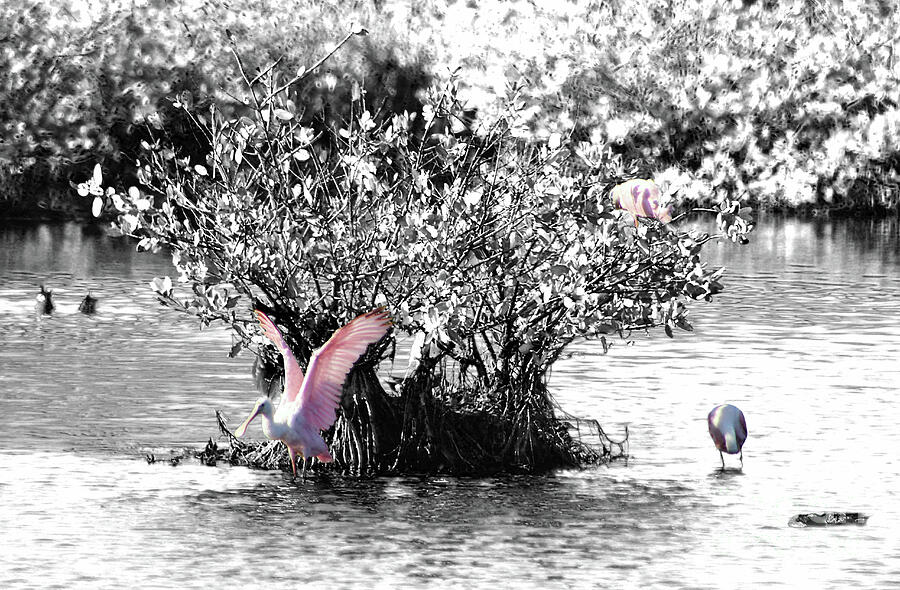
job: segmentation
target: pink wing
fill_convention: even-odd
[[[254,313],[262,327],[264,333],[275,345],[281,352],[284,358],[285,378],[283,397],[280,403],[285,404],[294,400],[299,392],[304,379],[303,373],[292,352],[278,329],[270,319],[262,312],[254,309]]]
[[[312,355],[308,368],[308,374],[300,394],[299,405],[294,416],[300,415],[305,424],[318,430],[325,430],[333,424],[336,418],[335,410],[340,402],[343,383],[354,364],[372,343],[378,342],[387,332],[391,324],[390,317],[382,307],[374,311],[359,316],[335,332],[329,340]]]

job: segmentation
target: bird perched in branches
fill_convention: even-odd
[[[336,418],[335,411],[340,402],[342,387],[350,370],[371,344],[380,341],[390,329],[391,321],[383,307],[371,312],[361,315],[337,330],[325,344],[311,355],[305,378],[295,357],[278,329],[265,313],[258,310],[254,312],[267,338],[272,341],[283,355],[285,373],[283,394],[276,410],[268,397],[260,397],[249,416],[233,433],[238,437],[243,436],[250,423],[261,414],[263,418],[263,431],[269,439],[283,441],[288,449],[294,477],[296,474],[296,459],[299,454],[302,458],[302,477],[305,478],[306,458],[315,457],[326,463],[332,461],[332,456],[320,432],[331,427]]]
[[[724,457],[723,453],[734,454],[740,453],[741,468],[743,466],[742,457],[742,447],[747,437],[748,432],[744,416],[741,410],[735,406],[728,404],[724,404],[715,407],[708,415],[708,429],[716,447],[720,452],[720,457],[722,461],[722,469],[725,469]]]
[[[636,227],[638,217],[647,217],[657,219],[663,223],[668,223],[672,221],[672,205],[662,206],[659,188],[653,180],[641,179],[632,179],[616,186],[611,190],[611,195],[614,206],[629,212],[634,216],[634,220]]]

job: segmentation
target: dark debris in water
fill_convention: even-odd
[[[220,457],[221,454],[219,449],[217,443],[210,438],[205,448],[198,456],[201,463],[208,466],[215,466]]]
[[[204,449],[200,451],[193,449],[173,450],[170,455],[164,457],[149,453],[144,456],[148,464],[167,463],[176,467],[185,460],[198,459],[202,465],[215,466],[221,461],[232,465],[269,470],[291,471],[290,459],[283,444],[279,441],[243,441],[234,436],[228,427],[225,417],[217,410],[216,415],[220,436],[215,440],[210,436]],[[621,440],[614,440],[607,435],[597,421],[580,419],[567,414],[560,426],[582,442],[583,454],[578,456],[582,465],[605,463],[612,460],[628,458],[628,431],[626,426],[625,435]],[[311,460],[308,470],[316,471],[325,465]]]
[[[823,512],[821,513],[811,513],[795,515],[788,522],[789,526],[801,528],[811,526],[828,526],[854,524],[861,525],[865,525],[870,516],[857,512]]]
[[[221,446],[211,437],[202,451],[187,449],[180,451],[173,450],[169,456],[165,457],[158,456],[153,453],[146,454],[145,458],[148,464],[167,463],[173,466],[177,466],[184,460],[196,458],[204,465],[215,466],[220,461],[235,465],[272,469],[291,470],[289,458],[285,449],[278,441],[246,442],[240,440],[233,436],[228,428],[222,415],[217,410],[217,419],[222,437],[228,439],[229,444]]]
[[[97,304],[97,298],[93,297],[90,290],[80,304],[78,309],[82,313],[86,315],[91,315],[95,313]]]
[[[162,463],[166,462],[173,466],[177,466],[185,459],[191,458],[195,453],[190,450],[187,450],[180,452],[173,451],[171,456],[165,458],[161,457],[157,457],[154,453],[149,453],[144,456],[148,464]]]
[[[629,455],[629,429],[626,423],[624,430],[624,436],[619,440],[614,439],[607,434],[597,419],[580,418],[564,412],[563,426],[569,431],[571,436],[583,442],[590,448],[596,451],[600,457],[608,458],[609,461],[623,459],[627,466]]]
[[[234,465],[254,467],[265,469],[279,469],[287,471],[291,470],[289,457],[285,448],[279,440],[253,441],[243,441],[234,436],[228,427],[224,417],[221,412],[217,410],[216,417],[221,436],[228,440],[228,446],[222,450],[210,439],[205,452],[209,458],[205,464],[214,465],[209,460],[215,461],[222,460]],[[214,452],[215,458],[211,457]]]

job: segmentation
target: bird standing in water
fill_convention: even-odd
[[[747,437],[748,432],[744,416],[741,410],[735,406],[728,404],[724,404],[715,407],[708,415],[708,425],[709,431],[722,460],[722,469],[725,469],[724,457],[723,453],[734,454],[740,453],[741,467],[743,466],[742,457],[742,447]]]
[[[52,314],[54,307],[52,300],[52,290],[47,290],[44,285],[40,285],[40,292],[36,298],[36,307],[39,313],[48,315]]]
[[[238,437],[242,436],[253,419],[262,414],[264,434],[270,439],[283,441],[288,449],[294,476],[296,476],[296,456],[302,456],[302,477],[305,478],[306,458],[315,457],[326,463],[333,460],[321,433],[332,425],[336,418],[335,411],[340,402],[343,384],[350,370],[370,344],[378,342],[389,330],[391,322],[386,310],[380,309],[361,315],[336,331],[328,341],[311,355],[306,378],[292,352],[274,323],[261,310],[254,311],[264,333],[282,353],[285,371],[284,388],[279,406],[276,410],[268,397],[260,397],[249,416],[233,433]]]

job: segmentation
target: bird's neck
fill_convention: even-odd
[[[731,454],[735,454],[739,451],[736,438],[736,434],[732,428],[724,433],[726,452]]]
[[[273,414],[270,410],[262,415],[263,424],[262,425],[263,431],[267,438],[273,440],[282,439],[287,429],[286,425],[274,420]]]

